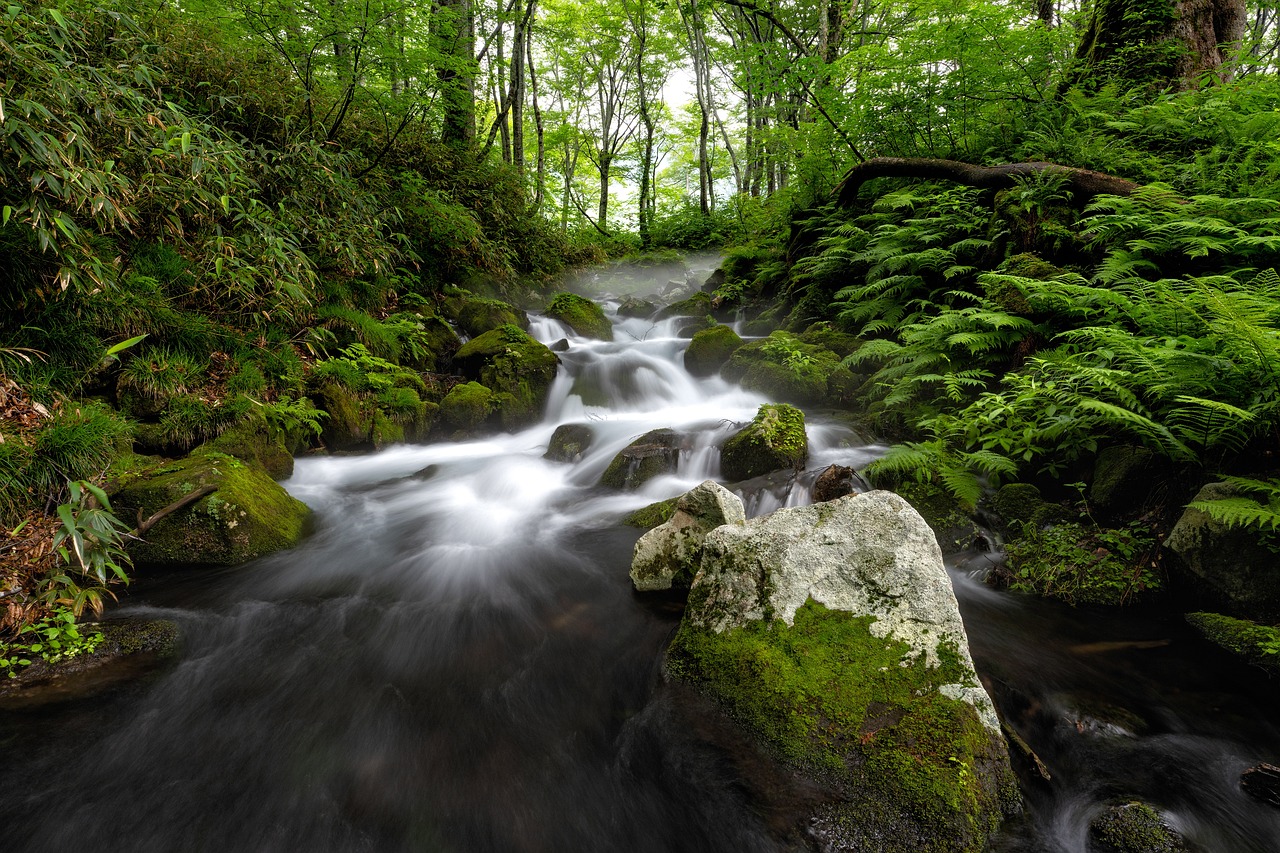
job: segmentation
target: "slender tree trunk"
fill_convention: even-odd
[[[600,187],[597,220],[598,228],[608,229],[607,218],[609,198],[611,164],[613,155],[602,150],[598,161]]]
[[[537,151],[536,158],[534,197],[532,208],[533,213],[538,213],[543,205],[546,177],[546,162],[545,131],[542,112],[539,104],[537,79],[533,54],[533,27],[529,26],[526,31],[525,57],[527,64],[532,107],[534,118]]]
[[[470,0],[439,0],[440,14],[434,15],[435,33],[437,48],[445,59],[436,73],[440,84],[443,115],[441,138],[446,144],[467,147],[473,146],[475,139],[475,73],[474,66],[475,32],[473,8]]]
[[[526,96],[525,58],[526,54],[525,49],[530,20],[535,5],[534,0],[529,0],[526,11],[518,16],[513,40],[511,70],[511,134],[512,162],[521,177],[525,174],[524,107]]]

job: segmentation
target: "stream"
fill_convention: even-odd
[[[570,339],[543,422],[522,432],[463,442],[394,447],[369,456],[301,458],[285,488],[317,511],[316,533],[296,549],[229,570],[173,573],[134,584],[118,611],[176,620],[185,639],[181,658],[158,673],[89,699],[0,714],[0,850],[25,851],[567,851],[789,851],[748,796],[731,760],[689,731],[661,686],[660,656],[681,615],[677,600],[633,595],[627,571],[638,530],[620,523],[625,514],[719,476],[717,444],[767,400],[717,378],[695,379],[682,369],[681,322],[615,318],[615,343],[581,340],[555,320],[533,317],[531,333],[544,342]],[[1005,715],[1052,771],[1049,783],[1022,773],[1027,809],[995,843],[996,850],[1086,853],[1088,821],[1116,797],[1147,800],[1205,853],[1280,852],[1280,811],[1252,800],[1238,789],[1240,771],[1261,761],[1280,762],[1280,688],[1195,636],[1174,614],[1085,610],[993,590],[979,579],[989,554],[966,554],[949,566],[978,667]],[[744,495],[751,516],[809,502],[813,476],[830,463],[861,467],[884,452],[832,417],[809,412],[810,461],[804,476],[758,483]],[[693,435],[676,472],[626,494],[597,485],[606,466],[634,437],[663,426]],[[590,422],[595,443],[572,465],[541,458],[557,424]]]

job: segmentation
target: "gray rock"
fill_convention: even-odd
[[[708,480],[679,498],[671,519],[643,535],[635,545],[630,576],[637,591],[653,591],[670,589],[673,585],[686,587],[691,582],[694,568],[699,564],[703,539],[707,533],[723,525],[743,526],[746,521],[742,501],[725,487]]]
[[[1208,609],[1205,604],[1254,621],[1272,624],[1280,621],[1280,571],[1276,571],[1277,557],[1255,532],[1239,528],[1230,528],[1197,509],[1187,508],[1163,544],[1176,558],[1170,561],[1174,579],[1186,587],[1186,597],[1198,600],[1197,609]],[[1195,497],[1196,501],[1233,497],[1236,493],[1228,483],[1209,483]]]

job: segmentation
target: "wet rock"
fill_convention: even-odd
[[[1018,536],[1025,525],[1029,524],[1037,528],[1050,524],[1058,523],[1066,520],[1066,514],[1062,507],[1044,500],[1038,488],[1032,484],[1020,483],[1010,483],[1001,487],[990,500],[990,507],[997,517],[1001,531],[1007,536]]]
[[[1160,470],[1154,453],[1146,448],[1127,445],[1106,447],[1097,454],[1089,495],[1090,502],[1095,511],[1111,516],[1119,512],[1128,512],[1142,508],[1152,491],[1153,483]]]
[[[761,406],[750,424],[726,440],[722,448],[721,459],[723,475],[730,481],[742,481],[774,471],[788,468],[801,469],[807,458],[807,438],[805,434],[804,415],[798,408],[785,404],[766,404]]]
[[[707,533],[725,524],[742,526],[746,520],[742,501],[726,488],[708,480],[677,499],[673,514],[669,520],[645,534],[635,544],[630,575],[636,591],[654,591],[687,586],[693,581],[693,572],[701,560],[701,545]]]
[[[245,461],[255,462],[276,480],[286,479],[293,473],[294,461],[293,453],[306,446],[308,436],[303,432],[291,435],[271,428],[264,420],[253,418],[239,422],[205,445],[209,449],[227,454]]]
[[[625,318],[646,318],[651,316],[657,311],[657,305],[650,301],[632,296],[627,296],[621,302],[618,309],[618,315]]]
[[[711,298],[709,294],[698,292],[692,296],[673,303],[661,309],[656,315],[656,319],[660,320],[678,316],[704,317],[711,312]]]
[[[1164,822],[1155,810],[1142,802],[1130,802],[1109,807],[1090,822],[1089,829],[1089,853],[1181,853],[1188,849],[1185,840]]]
[[[1252,797],[1273,806],[1280,807],[1280,767],[1266,763],[1261,763],[1242,772],[1240,783],[1241,788]]]
[[[563,338],[549,345],[549,349],[553,352],[567,352],[570,348],[570,343],[567,338]]]
[[[965,551],[984,541],[981,529],[957,499],[944,489],[932,483],[907,482],[896,486],[895,490],[917,510],[933,530],[943,553],[949,555]]]
[[[866,376],[843,365],[841,356],[825,346],[806,342],[786,332],[774,331],[766,339],[747,343],[736,349],[720,371],[725,379],[777,399],[801,405],[847,406],[856,399],[858,391],[866,381]]]
[[[529,325],[527,315],[524,311],[499,300],[471,298],[463,301],[457,311],[457,324],[459,329],[471,338],[476,337],[505,325],[513,325],[527,331]]]
[[[994,707],[974,672],[964,629],[935,538],[921,517],[897,494],[875,491],[775,513],[740,525],[723,525],[706,535],[684,618],[668,652],[667,674],[707,695],[795,775],[791,783],[805,790],[802,829],[819,850],[979,852],[1020,798]]]
[[[612,325],[605,315],[599,305],[581,296],[566,292],[554,294],[546,309],[546,314],[568,325],[580,336],[608,341],[613,341]]]
[[[555,430],[550,440],[544,458],[554,461],[571,463],[579,461],[584,453],[590,446],[595,435],[592,430],[587,424],[563,424]]]
[[[618,454],[610,464],[602,476],[601,484],[612,488],[634,490],[655,477],[665,474],[674,473],[677,469],[682,441],[680,436],[671,429],[660,429],[646,433]]]
[[[1231,528],[1200,510],[1188,507],[1163,544],[1173,558],[1168,562],[1173,578],[1183,586],[1186,597],[1258,622],[1274,624],[1280,622],[1280,573],[1275,570],[1275,555],[1257,533],[1241,528]],[[1203,487],[1195,497],[1196,502],[1237,496],[1234,488],[1226,483],[1212,483]]]
[[[504,325],[476,337],[459,349],[454,359],[455,368],[465,376],[480,383],[495,393],[492,402],[494,418],[504,429],[513,430],[534,423],[541,417],[551,385],[555,378],[559,363],[558,357],[544,345],[514,325]]]
[[[656,527],[670,520],[675,511],[677,498],[670,499],[653,503],[634,511],[623,518],[623,523],[630,526],[648,530]]]
[[[717,268],[705,279],[700,288],[702,292],[709,294],[713,293],[726,282],[727,277],[726,272],[723,268]]]
[[[1146,721],[1136,713],[1107,701],[1103,696],[1077,696],[1057,697],[1054,704],[1065,707],[1059,719],[1073,734],[1095,737],[1113,737],[1134,738],[1146,733],[1149,727]]]
[[[454,386],[441,402],[438,423],[447,436],[461,438],[472,434],[487,423],[494,408],[494,394],[492,390],[477,382],[465,382]]]
[[[87,698],[143,675],[177,654],[181,646],[177,624],[167,620],[121,620],[101,623],[86,623],[79,626],[82,636],[97,630],[101,635],[101,641],[93,652],[51,663],[38,659],[12,679],[0,679],[0,709],[26,709],[63,701],[71,701]]]
[[[702,377],[714,375],[728,360],[734,351],[743,345],[743,339],[727,325],[719,324],[695,332],[685,353],[684,360],[686,368],[691,375]]]
[[[833,464],[821,472],[813,487],[813,502],[826,502],[853,493],[857,487],[857,476],[853,468]]]
[[[308,530],[312,511],[304,504],[291,496],[258,464],[206,449],[199,449],[186,458],[163,463],[142,473],[111,497],[116,513],[123,519],[148,518],[198,490],[206,492],[200,499],[163,517],[127,549],[137,565],[183,567],[191,566],[236,565],[297,544]]]
[[[1264,625],[1215,613],[1196,612],[1185,615],[1186,621],[1207,639],[1250,663],[1268,670],[1274,674],[1280,674],[1280,658],[1270,650],[1280,647],[1280,628]]]

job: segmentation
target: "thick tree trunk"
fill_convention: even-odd
[[[1194,87],[1204,73],[1217,72],[1223,79],[1230,76],[1228,62],[1231,46],[1243,39],[1246,22],[1245,0],[1097,0],[1088,26],[1081,40],[1075,59],[1064,80],[1067,86],[1096,87],[1113,80],[1156,87],[1182,89]]]
[[[435,33],[438,48],[447,61],[436,73],[440,83],[443,114],[441,140],[447,144],[471,147],[475,139],[475,74],[474,70],[475,36],[474,17],[471,0],[440,0],[440,9],[444,14],[436,16]]]
[[[1013,186],[1017,177],[1046,172],[1065,175],[1067,187],[1078,196],[1087,197],[1102,194],[1127,196],[1137,188],[1136,184],[1125,179],[1103,173],[1044,162],[1018,163],[987,167],[950,160],[925,158],[886,158],[869,159],[851,168],[835,190],[837,206],[848,207],[856,202],[859,188],[868,180],[887,177],[953,181],[967,186],[987,188],[1005,188]]]

